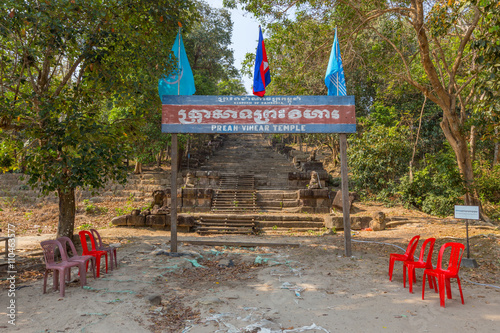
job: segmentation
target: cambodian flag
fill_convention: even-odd
[[[263,38],[261,28],[259,25],[259,40],[256,55],[254,72],[253,93],[255,95],[262,97],[265,95],[265,89],[267,85],[271,82],[271,78],[268,61]]]

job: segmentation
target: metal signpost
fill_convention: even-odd
[[[454,216],[457,219],[465,219],[466,223],[466,238],[467,258],[462,258],[462,266],[472,268],[477,268],[478,265],[475,259],[470,259],[469,238],[469,234],[468,230],[469,220],[479,220],[479,206],[465,206],[455,205]]]
[[[340,133],[343,209],[345,248],[345,255],[351,257],[350,223],[348,191],[347,160],[346,162],[347,133],[356,133],[355,105],[354,96],[267,96],[263,97],[249,96],[190,96],[162,95],[162,133],[172,133],[172,153],[171,226],[171,252],[177,252],[176,217],[177,171],[176,166],[177,152],[174,148],[174,138],[177,145],[177,133],[236,134],[268,134],[336,133]]]

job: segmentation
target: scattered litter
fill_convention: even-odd
[[[321,330],[327,333],[329,333],[331,332],[326,329],[313,323],[311,326],[302,326],[304,327],[288,330],[288,329],[281,331],[284,333],[285,333],[304,332],[308,330]]]
[[[300,293],[306,289],[298,286],[289,282],[285,282],[281,285],[281,289],[285,289],[290,290],[295,292],[296,297],[301,298],[301,294]]]
[[[223,254],[225,253],[214,249],[212,249],[211,248],[210,253],[216,256],[218,256]]]
[[[198,263],[196,259],[189,259],[185,258],[185,260],[189,261],[193,266],[194,267],[198,267],[205,268],[204,266]]]
[[[254,261],[255,264],[259,264],[268,263],[266,262],[270,259],[268,258],[262,258],[260,255],[256,257]]]

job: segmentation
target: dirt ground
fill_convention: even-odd
[[[477,260],[479,268],[462,268],[460,272],[465,303],[461,304],[457,283],[452,279],[452,299],[446,301],[446,308],[440,307],[438,294],[428,288],[422,301],[421,271],[416,273],[418,279],[412,295],[403,285],[401,262],[396,264],[392,283],[387,277],[389,253],[401,253],[412,236],[419,233],[422,238],[437,237],[436,248],[448,241],[465,242],[465,229],[462,222],[430,219],[426,222],[397,225],[381,232],[355,231],[352,235],[353,257],[344,257],[344,233],[331,234],[286,232],[253,236],[199,236],[179,233],[179,256],[169,256],[170,232],[150,229],[107,227],[100,229],[106,243],[118,244],[119,268],[93,279],[89,273],[85,289],[79,286],[77,271],[73,271],[74,282],[67,285],[65,298],[52,290],[52,279],[49,275],[48,294],[42,294],[43,270],[39,241],[55,237],[52,232],[27,232],[17,237],[17,268],[15,298],[16,310],[15,325],[8,324],[9,284],[3,277],[0,286],[0,329],[15,332],[188,332],[192,333],[219,332],[266,333],[285,332],[436,332],[450,331],[497,332],[500,325],[500,230],[475,224],[470,227],[471,257]],[[195,240],[285,243],[291,246],[240,247],[191,245],[187,242]]]

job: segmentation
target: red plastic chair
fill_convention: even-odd
[[[117,260],[117,255],[116,248],[111,246],[107,246],[103,244],[100,234],[94,229],[90,229],[90,231],[94,237],[95,240],[96,238],[98,242],[97,249],[99,250],[108,252],[110,256],[110,268],[112,271],[114,267],[113,262],[113,260],[116,267],[117,269],[118,265]]]
[[[406,287],[406,269],[408,268],[409,291],[413,294],[413,281],[416,281],[415,269],[418,268],[429,269],[433,269],[432,262],[432,256],[436,238],[427,238],[422,245],[418,261],[408,260],[403,262],[403,271],[404,287]],[[431,279],[429,279],[429,287],[433,289],[433,283]],[[427,255],[425,257],[426,250],[428,246]]]
[[[410,241],[404,254],[400,254],[392,253],[390,255],[389,271],[389,275],[390,281],[392,281],[393,269],[395,260],[396,261],[408,261],[413,260],[413,255],[417,246],[420,236],[421,235],[415,235]]]
[[[71,262],[73,261],[79,263],[79,272],[80,278],[83,282],[83,285],[86,285],[86,276],[89,260],[91,264],[91,268],[93,272],[94,279],[96,278],[95,263],[96,260],[94,256],[88,255],[79,255],[71,239],[67,237],[61,237],[57,239],[62,244],[63,248],[67,250],[67,245],[69,244],[71,250],[72,256],[67,253],[68,260]],[[67,278],[68,282],[70,279],[70,271],[68,271]]]
[[[82,245],[83,255],[90,255],[96,257],[96,265],[97,277],[101,276],[100,275],[100,264],[103,254],[105,258],[106,270],[106,274],[108,271],[108,259],[107,252],[98,250],[97,251],[95,239],[89,231],[83,230],[79,232],[81,244]],[[91,250],[88,249],[87,239],[86,238],[88,234],[91,242]]]
[[[71,267],[79,267],[79,262],[70,262],[67,257],[66,252],[64,248],[60,242],[56,240],[47,240],[40,243],[42,249],[43,249],[46,267],[44,274],[43,294],[46,294],[46,289],[48,273],[51,269],[53,272],[53,285],[54,291],[59,289],[61,297],[65,296],[65,277],[67,272],[70,271]],[[61,257],[61,261],[56,263],[56,249],[58,249]],[[81,279],[81,283],[83,287],[83,283]]]
[[[425,282],[426,274],[430,278],[436,279],[437,277],[439,286],[440,305],[445,308],[445,287],[447,292],[447,298],[450,299],[452,298],[451,292],[450,279],[454,277],[457,281],[460,293],[462,304],[464,304],[464,300],[459,276],[458,275],[463,254],[465,247],[462,243],[450,242],[444,244],[441,248],[438,256],[437,267],[436,269],[425,269],[423,275],[422,298],[424,300],[425,286]],[[443,256],[447,248],[450,248],[450,255],[448,265],[446,269],[443,269]],[[434,285],[436,289],[436,284],[434,279]]]

